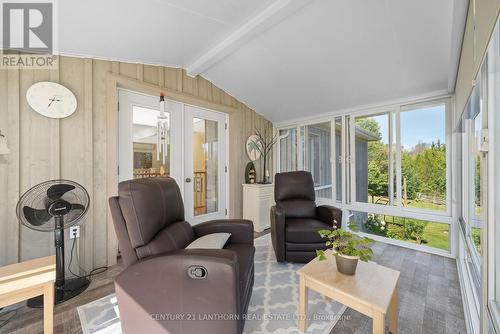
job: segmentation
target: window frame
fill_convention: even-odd
[[[388,118],[389,168],[388,192],[389,196],[389,205],[384,205],[360,202],[356,201],[355,174],[355,122],[351,122],[350,127],[350,137],[351,147],[354,147],[352,153],[350,169],[351,179],[351,205],[350,209],[357,211],[372,212],[376,213],[381,207],[385,207],[389,210],[382,209],[380,213],[390,212],[395,215],[402,215],[402,216],[414,214],[421,217],[428,216],[435,216],[439,217],[437,222],[451,223],[452,202],[451,197],[451,166],[452,160],[451,155],[452,151],[451,128],[451,111],[449,99],[439,99],[417,103],[400,105],[386,111],[376,110],[359,114],[354,114],[354,118],[366,117],[370,117],[387,114]],[[430,210],[404,207],[401,201],[402,189],[402,180],[401,161],[402,155],[400,114],[403,112],[419,109],[434,107],[441,105],[445,105],[445,134],[446,156],[446,211]],[[396,201],[394,201],[394,168],[396,173]],[[394,136],[396,141],[395,148],[393,142]],[[395,124],[391,121],[395,118]]]

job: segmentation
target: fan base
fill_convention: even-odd
[[[90,283],[88,279],[84,277],[78,278],[66,279],[63,287],[59,288],[55,287],[55,303],[56,305],[66,301],[78,295],[87,289]],[[27,305],[33,308],[43,308],[43,296],[38,296],[28,300]]]

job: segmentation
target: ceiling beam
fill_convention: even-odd
[[[297,11],[309,2],[308,0],[277,0],[270,5],[251,18],[236,29],[223,40],[213,46],[202,55],[186,67],[188,75],[194,77],[204,72],[238,49],[249,41],[278,23]]]

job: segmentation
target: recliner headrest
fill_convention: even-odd
[[[145,245],[150,242],[157,233],[168,225],[172,223],[184,220],[184,208],[181,194],[178,186],[175,180],[169,177],[160,177],[158,178],[149,178],[130,180],[119,183],[118,190],[119,197],[118,199],[123,215],[132,246],[135,248]]]
[[[281,201],[295,199],[295,200],[300,199],[304,200],[315,201],[314,182],[311,173],[306,171],[295,171],[293,172],[276,173],[275,178],[275,201]]]

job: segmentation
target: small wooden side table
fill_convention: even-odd
[[[299,286],[299,311],[298,326],[300,331],[304,332],[307,327],[308,288],[312,289],[323,295],[372,318],[374,334],[385,334],[385,314],[389,314],[389,332],[397,334],[398,299],[397,286],[400,272],[371,262],[359,261],[355,275],[345,275],[337,271],[334,256],[329,250],[326,261],[320,261],[316,258],[297,271],[300,279]]]
[[[44,307],[44,334],[53,334],[54,289],[54,284],[56,276],[56,262],[55,255],[41,258],[10,265],[6,266],[0,268],[0,307],[4,307],[37,296],[43,295]]]

